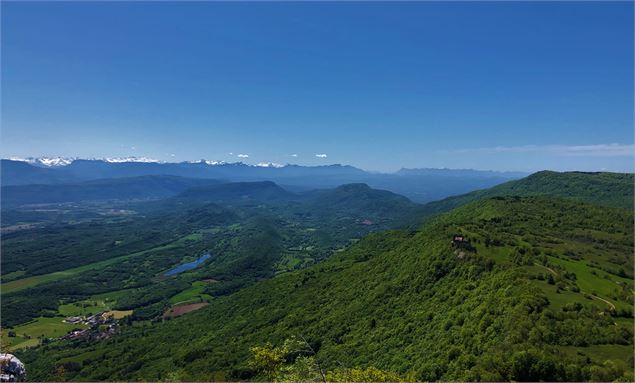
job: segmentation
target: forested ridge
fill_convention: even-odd
[[[450,197],[424,205],[421,213],[422,217],[429,217],[439,213],[445,212],[473,201],[484,198],[498,196],[526,196],[545,195],[566,198],[608,206],[634,209],[634,191],[633,187],[635,180],[633,173],[589,172],[568,172],[540,171],[521,179],[507,182],[487,189],[479,190],[457,196]]]
[[[19,354],[30,366],[33,379],[48,380],[64,365],[66,380],[158,380],[176,376],[181,380],[240,379],[262,379],[261,372],[250,363],[250,348],[269,343],[280,345],[290,337],[301,337],[311,344],[325,369],[371,367],[416,380],[564,380],[633,380],[632,284],[633,211],[540,195],[534,197],[496,197],[479,200],[431,220],[417,231],[390,231],[370,235],[343,252],[307,269],[285,274],[213,300],[207,308],[163,323],[139,323],[123,327],[116,337],[97,343],[82,341],[54,343]],[[458,233],[465,241],[451,242]]]

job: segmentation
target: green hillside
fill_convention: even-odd
[[[432,215],[444,212],[482,198],[498,196],[525,196],[546,195],[571,199],[614,207],[634,209],[634,174],[601,172],[565,172],[541,171],[524,178],[504,183],[491,188],[472,192],[463,195],[451,197],[442,200],[429,203],[422,208],[424,216],[428,217]]]
[[[203,187],[194,187],[183,192],[173,199],[177,201],[190,203],[195,202],[212,202],[217,203],[222,202],[241,203],[271,201],[289,201],[299,198],[294,194],[287,191],[273,182],[269,181],[263,181],[261,182],[238,182],[228,183]]]
[[[368,236],[349,249],[308,269],[287,273],[212,301],[208,307],[171,321],[122,327],[121,334],[103,341],[58,342],[18,354],[27,364],[31,380],[50,380],[62,366],[67,380],[159,380],[177,377],[182,380],[239,379],[266,379],[249,361],[251,347],[272,343],[276,345],[293,336],[307,338],[325,370],[373,366],[409,379],[426,380],[611,381],[617,379],[633,381],[633,211],[594,205],[572,200],[543,197],[496,197],[471,203],[434,219],[417,232],[390,231]],[[460,234],[466,241],[451,243],[454,236]]]
[[[359,183],[361,184],[350,184],[342,185],[334,189],[316,192],[310,199],[310,203],[315,207],[327,211],[328,213],[335,212],[346,209],[361,209],[370,210],[378,214],[386,214],[398,209],[413,208],[415,205],[406,197],[384,190],[371,189],[367,184]]]

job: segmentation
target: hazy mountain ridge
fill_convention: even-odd
[[[175,195],[189,188],[217,184],[221,182],[213,179],[205,179],[187,178],[175,176],[138,176],[112,179],[101,179],[69,184],[37,184],[6,186],[2,186],[2,207],[7,208],[29,204],[41,204],[109,200],[123,200],[165,198]]]
[[[211,178],[237,182],[254,181],[273,181],[279,184],[292,186],[301,189],[332,188],[343,184],[358,183],[365,183],[374,188],[387,190],[404,195],[417,202],[426,202],[464,193],[474,190],[490,187],[517,177],[522,174],[484,171],[439,169],[433,171],[429,169],[419,170],[404,170],[394,173],[373,173],[347,165],[303,166],[298,165],[274,166],[259,166],[240,163],[204,162],[161,163],[157,162],[112,162],[76,159],[67,165],[55,167],[32,166],[25,162],[6,160],[1,160],[2,172],[2,186],[33,184],[74,183],[95,179],[129,177],[152,175],[170,175],[191,178]]]
[[[270,202],[281,201],[291,201],[299,199],[299,196],[284,189],[272,181],[261,181],[257,182],[235,182],[203,187],[195,187],[184,191],[175,197],[174,200],[180,200],[186,202],[213,202],[217,203],[221,202],[236,203]]]

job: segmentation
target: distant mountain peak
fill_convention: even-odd
[[[53,167],[66,166],[72,163],[76,158],[70,157],[71,158],[59,157],[28,157],[24,158],[18,157],[11,157],[10,160],[14,161],[25,162],[37,166],[49,167]]]
[[[278,163],[270,162],[261,162],[255,165],[255,166],[259,167],[263,167],[280,168],[284,167],[286,166]]]
[[[404,176],[436,175],[454,176],[458,176],[462,177],[467,176],[491,176],[507,178],[520,178],[529,175],[529,173],[517,171],[500,171],[488,170],[466,169],[440,168],[402,168],[393,174]]]
[[[227,162],[220,160],[213,160],[199,159],[201,160],[190,161],[186,161],[186,163],[199,164],[203,164],[212,166],[221,165],[225,165],[228,163]]]
[[[35,166],[46,167],[60,167],[69,165],[78,160],[93,161],[101,161],[109,163],[127,163],[131,162],[152,163],[159,163],[162,161],[146,157],[137,157],[133,156],[127,157],[114,157],[94,158],[82,159],[78,157],[61,157],[9,157],[11,161],[25,162]]]
[[[97,160],[101,160],[105,162],[114,163],[140,162],[143,163],[160,163],[161,161],[154,159],[146,157],[138,157],[132,156],[130,157],[117,157],[111,158],[95,159]]]

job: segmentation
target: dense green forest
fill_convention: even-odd
[[[421,206],[398,195],[359,184],[305,193],[291,193],[270,182],[225,184],[192,188],[174,197],[150,202],[109,202],[50,205],[43,216],[40,207],[4,211],[15,223],[36,226],[3,234],[2,317],[3,341],[27,363],[30,380],[270,380],[281,381],[516,380],[520,381],[557,380],[633,380],[633,242],[632,175],[604,173],[568,173],[540,172],[524,179]],[[95,313],[111,309],[124,314],[114,337],[54,340],[74,327],[60,322],[64,316]],[[211,255],[201,266],[169,277],[166,271],[204,255]],[[174,318],[168,312],[191,304],[199,310]]]
[[[422,209],[422,216],[426,217],[450,210],[481,198],[499,196],[521,196],[546,195],[562,197],[614,207],[633,208],[634,204],[633,186],[635,181],[634,174],[628,173],[586,172],[567,172],[541,171],[519,180],[511,181],[487,189],[474,191],[463,195],[450,197],[442,200],[428,203]]]
[[[287,338],[295,336],[305,338],[326,370],[371,367],[419,380],[632,380],[633,352],[632,310],[633,212],[550,197],[498,197],[477,201],[434,219],[417,231],[391,231],[371,235],[328,260],[298,272],[284,274],[212,301],[205,309],[162,323],[144,323],[123,327],[120,335],[98,343],[81,341],[56,343],[21,353],[36,379],[49,380],[60,366],[66,366],[65,378],[78,380],[135,379],[159,380],[177,374],[181,380],[258,379],[260,371],[250,363],[250,348],[268,344],[281,346]],[[457,233],[464,237],[464,242],[451,242]]]

